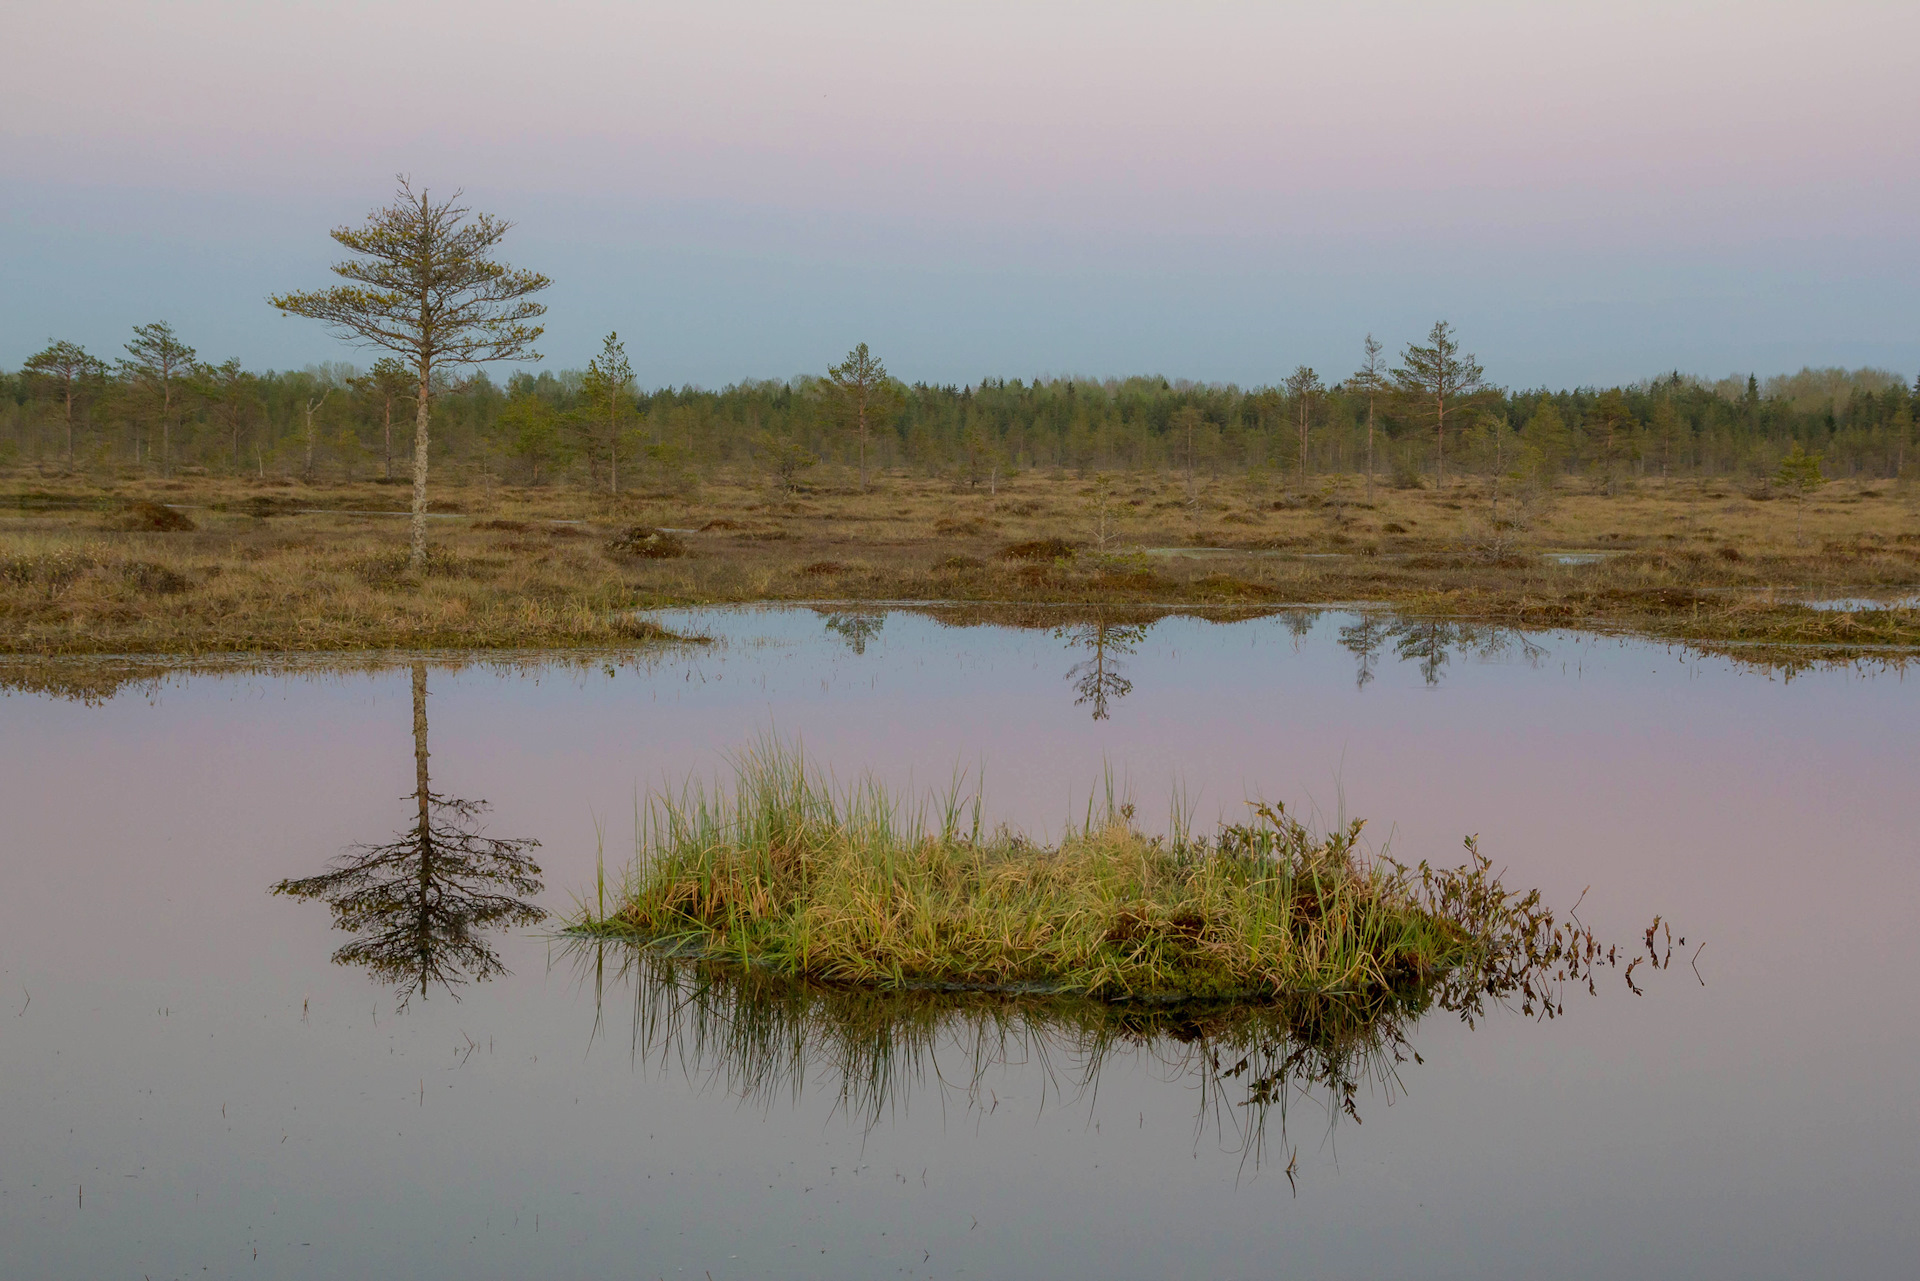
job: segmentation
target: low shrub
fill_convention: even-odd
[[[1017,542],[1003,547],[998,553],[1000,559],[1014,561],[1039,561],[1070,560],[1075,556],[1077,550],[1073,544],[1061,538],[1055,537]]]
[[[120,568],[125,581],[139,591],[155,595],[174,595],[185,591],[192,585],[187,577],[171,568],[147,561],[128,561]]]
[[[182,512],[162,504],[142,499],[131,504],[118,524],[123,530],[143,532],[191,532],[198,528],[196,523]]]
[[[685,556],[688,550],[684,541],[674,534],[652,527],[636,525],[629,528],[606,543],[607,551],[614,554],[649,559],[663,559]]]

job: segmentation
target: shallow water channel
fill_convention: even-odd
[[[450,989],[419,977],[402,946],[385,976],[329,959],[347,941],[324,904],[268,893],[414,821],[413,670],[155,673],[87,699],[15,689],[0,701],[0,1271],[9,1277],[1535,1276],[1858,1277],[1905,1275],[1920,1244],[1920,1029],[1910,972],[1920,892],[1919,684],[1886,667],[1780,674],[1635,641],[1413,625],[1340,613],[976,624],[970,615],[796,609],[661,615],[714,643],[642,661],[429,665],[423,671],[433,793],[487,801],[486,836],[536,839],[548,923],[472,932],[504,972]],[[1657,911],[1688,946],[1636,996],[1611,971],[1549,1023],[1499,1011],[1472,1027],[1438,1010],[1404,1029],[1403,1059],[1357,1081],[1354,1118],[1311,1080],[1290,1081],[1263,1111],[1197,1028],[1163,1027],[1102,1042],[1045,1011],[896,1018],[665,987],[621,953],[568,948],[555,926],[594,886],[598,846],[617,872],[648,789],[727,774],[727,755],[770,733],[798,741],[821,767],[922,792],[984,777],[986,814],[1042,836],[1080,817],[1108,771],[1156,828],[1179,795],[1196,828],[1241,819],[1255,794],[1329,822],[1346,813],[1401,861],[1457,862],[1471,833],[1514,885],[1539,886],[1605,936],[1632,943]]]

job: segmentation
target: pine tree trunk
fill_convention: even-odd
[[[409,566],[417,571],[424,567],[427,550],[427,531],[426,526],[430,412],[430,367],[423,361],[420,368],[414,449],[412,504],[411,508]]]
[[[1300,432],[1301,450],[1300,469],[1301,483],[1304,490],[1308,474],[1309,467],[1308,458],[1308,411],[1306,398],[1303,394],[1302,398]]]
[[[1369,395],[1369,406],[1367,444],[1367,498],[1370,503],[1373,497],[1374,452],[1374,405],[1373,396]]]
[[[867,489],[867,476],[866,453],[867,436],[865,407],[863,403],[858,412],[857,423],[859,439],[859,467],[861,492],[865,493]]]

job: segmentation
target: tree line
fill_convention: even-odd
[[[1270,475],[1299,485],[1333,473],[1409,488],[1463,474],[1510,477],[1548,486],[1583,476],[1611,490],[1637,476],[1772,475],[1788,457],[1838,476],[1898,477],[1915,467],[1915,403],[1920,387],[1884,370],[1807,369],[1790,376],[1707,381],[1675,372],[1625,387],[1515,390],[1495,387],[1446,321],[1393,354],[1371,334],[1357,345],[1352,370],[1324,373],[1303,365],[1268,385],[1203,384],[1160,377],[987,379],[965,385],[900,382],[864,342],[822,375],[706,388],[639,388],[623,341],[610,333],[580,369],[489,377],[486,364],[536,362],[546,277],[499,263],[493,253],[513,224],[414,189],[403,176],[394,202],[330,234],[350,255],[331,269],[347,283],[267,298],[281,313],[321,320],[336,334],[380,354],[367,369],[334,362],[297,371],[248,371],[234,358],[213,365],[163,320],[135,327],[119,352],[100,354],[58,339],[0,378],[0,465],[101,474],[223,474],[278,481],[411,480],[415,561],[424,556],[427,473],[486,483],[678,490],[720,470],[798,487],[817,469],[845,469],[866,489],[874,473],[910,471],[980,488],[1021,470],[1177,470],[1191,488],[1207,475]]]
[[[1709,382],[1675,373],[1626,387],[1476,391],[1450,410],[1441,436],[1434,411],[1386,375],[1375,388],[1353,375],[1325,385],[1308,370],[1255,388],[1149,378],[984,379],[964,386],[882,382],[866,388],[867,406],[842,412],[832,376],[740,383],[719,389],[634,387],[623,347],[614,336],[582,369],[439,380],[431,404],[434,461],[458,477],[517,485],[581,484],[611,490],[681,486],[714,469],[752,472],[797,485],[821,465],[936,476],[979,487],[1025,469],[1170,470],[1184,473],[1365,474],[1370,441],[1378,484],[1416,485],[1449,474],[1522,474],[1610,483],[1633,476],[1767,475],[1795,445],[1820,457],[1829,476],[1896,477],[1914,469],[1916,387],[1883,370],[1806,370],[1794,376]],[[58,341],[0,380],[0,463],[54,472],[239,475],[300,481],[410,480],[418,395],[411,372],[388,357],[364,369],[333,362],[294,371],[246,371],[236,360],[208,364],[164,322],[140,326],[113,362]]]

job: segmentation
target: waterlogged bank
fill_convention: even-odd
[[[1220,485],[1196,504],[1169,477],[1141,476],[1127,492],[1029,474],[989,495],[899,476],[869,492],[821,487],[798,495],[732,476],[692,489],[605,499],[571,490],[456,488],[432,530],[432,554],[423,570],[409,569],[388,493],[373,485],[275,487],[215,478],[97,488],[73,478],[0,495],[0,652],[36,654],[282,652],[364,649],[587,647],[632,641],[634,608],[814,600],[1073,604],[1108,607],[1272,608],[1364,599],[1431,616],[1531,627],[1581,627],[1711,643],[1795,645],[1846,654],[1920,646],[1920,611],[1902,603],[1920,583],[1920,541],[1908,496],[1865,487],[1820,501],[1788,522],[1776,502],[1689,481],[1646,485],[1627,497],[1563,494],[1533,513],[1497,512],[1472,486],[1360,496],[1339,480],[1306,495]],[[1890,609],[1821,610],[1800,603],[1818,597],[1887,599]]]

